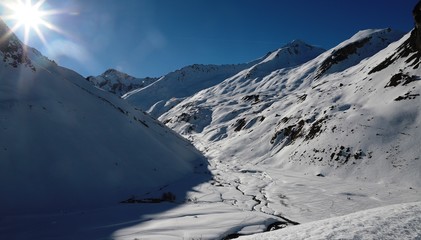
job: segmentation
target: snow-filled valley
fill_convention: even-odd
[[[296,40],[254,61],[235,65],[191,65],[158,78],[135,78],[115,70],[108,70],[99,76],[86,78],[47,59],[36,50],[24,45],[0,21],[0,35],[8,37],[0,43],[0,128],[0,239],[235,239],[402,239],[421,239],[421,233],[421,80],[421,54],[414,44],[414,35],[387,29],[361,31],[332,49],[326,50]]]

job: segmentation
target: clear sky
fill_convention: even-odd
[[[347,39],[360,30],[371,28],[391,28],[408,32],[413,26],[411,11],[418,0],[253,0],[46,0],[41,7],[44,10],[59,10],[59,14],[46,16],[45,19],[60,29],[61,33],[40,27],[46,41],[42,42],[32,30],[27,44],[34,47],[61,65],[77,71],[84,76],[98,75],[109,68],[117,69],[137,77],[160,76],[190,64],[198,63],[209,64],[241,63],[253,60],[295,39],[300,39],[308,43],[328,49]],[[21,28],[15,32],[22,40],[24,35]],[[6,8],[0,5],[1,15],[7,15]],[[14,24],[13,19],[5,21],[11,28]]]

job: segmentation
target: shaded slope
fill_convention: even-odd
[[[0,52],[0,58],[7,59],[0,67],[0,186],[2,193],[0,213],[33,212],[41,212],[86,207],[97,207],[117,203],[134,195],[142,194],[149,190],[169,183],[193,173],[201,166],[205,165],[203,157],[187,142],[158,122],[112,95],[97,89],[75,72],[58,66],[41,55],[36,50],[25,47],[13,34],[2,38],[2,46],[13,46],[14,51],[6,51],[3,47]],[[8,32],[7,27],[1,22],[1,32]],[[23,56],[21,48],[27,50]]]

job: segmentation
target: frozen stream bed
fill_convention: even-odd
[[[263,232],[272,229],[287,227],[296,223],[305,223],[344,215],[368,209],[400,203],[421,201],[420,189],[376,183],[349,181],[331,177],[323,177],[305,173],[272,169],[263,169],[253,165],[231,166],[215,158],[211,158],[210,168],[213,175],[213,180],[198,185],[186,194],[186,199],[177,199],[173,202],[142,204],[119,204],[106,208],[81,211],[66,211],[46,215],[16,216],[1,216],[0,221],[0,239],[117,239],[121,240],[146,239],[222,239],[228,236],[245,235]],[[178,196],[177,189],[192,179],[186,179],[157,191],[173,192]]]

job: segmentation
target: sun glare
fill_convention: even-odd
[[[24,41],[27,45],[31,31],[35,31],[38,36],[45,45],[46,41],[42,32],[41,27],[60,32],[58,28],[51,23],[47,21],[46,17],[50,15],[56,14],[59,12],[52,10],[48,11],[41,9],[46,0],[39,0],[33,4],[32,0],[14,0],[12,1],[7,1],[1,5],[3,5],[10,11],[10,15],[3,16],[3,18],[12,20],[16,22],[11,30],[14,32],[20,28],[24,28]]]
[[[43,21],[42,17],[42,13],[39,9],[40,5],[32,5],[30,4],[32,3],[28,2],[26,4],[19,6],[15,9],[15,14],[16,18],[19,22],[18,24],[26,27],[37,28],[39,24]]]

